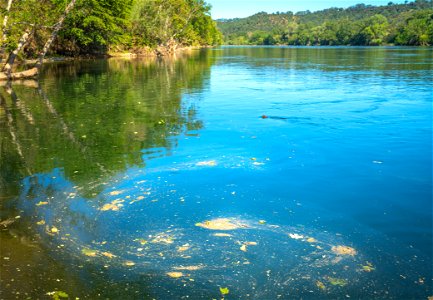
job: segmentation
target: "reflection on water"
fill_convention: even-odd
[[[432,295],[431,156],[431,92],[428,82],[432,67],[431,52],[421,48],[234,48],[228,47],[197,52],[172,61],[102,60],[48,65],[41,81],[0,88],[0,107],[1,289],[3,298],[23,298],[60,297],[66,293],[72,298],[147,299],[270,299],[377,298],[424,299]]]

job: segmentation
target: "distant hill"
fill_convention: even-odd
[[[270,14],[261,12],[247,18],[225,19],[217,20],[217,24],[224,36],[225,44],[239,44],[272,45],[277,44],[300,45],[381,45],[386,44],[417,45],[433,45],[433,5],[432,0],[418,0],[403,4],[395,4],[391,2],[384,6],[375,6],[360,4],[347,8],[331,8],[315,12],[306,11],[294,13],[290,12],[278,12]]]

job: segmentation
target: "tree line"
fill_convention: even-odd
[[[294,13],[290,12],[269,14],[263,12],[244,19],[219,20],[217,25],[210,16],[210,6],[203,0],[3,0],[0,5],[0,79],[15,77],[29,77],[37,71],[12,74],[16,58],[39,58],[33,70],[38,70],[46,54],[69,56],[98,55],[113,52],[134,52],[140,54],[155,54],[163,55],[173,51],[180,46],[207,46],[220,44],[222,40],[221,30],[224,35],[224,43],[229,44],[279,45],[384,45],[388,44],[405,45],[433,45],[433,9],[432,0],[417,0],[413,2],[401,4],[390,3],[385,6],[373,6],[360,4],[346,9],[332,8],[313,13],[309,11]]]
[[[433,7],[432,0],[417,0],[413,2],[407,2],[403,4],[395,4],[390,2],[385,6],[375,6],[360,4],[345,9],[339,8],[331,8],[315,12],[305,11],[296,13],[290,12],[269,14],[262,12],[246,18],[225,20],[218,20],[218,26],[224,34],[224,44],[250,45],[364,45],[368,46],[393,44],[398,45],[426,46],[433,45]]]
[[[203,0],[7,0],[0,3],[0,56],[3,62],[2,72],[9,74],[16,58],[21,56],[27,58],[38,58],[41,62],[46,54],[74,56],[107,54],[111,51],[116,52],[146,51],[150,53],[164,54],[171,51],[180,46],[207,46],[221,43],[222,37],[210,15],[210,6]]]

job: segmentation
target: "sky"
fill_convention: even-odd
[[[341,7],[345,8],[351,6],[361,3],[372,5],[385,5],[391,1],[394,3],[403,3],[405,0],[336,0],[332,1],[326,0],[305,0],[301,1],[297,0],[206,0],[206,2],[212,5],[212,19],[246,17],[262,11],[271,13],[279,11],[284,12],[290,11],[295,12],[308,10],[315,11],[333,7]]]

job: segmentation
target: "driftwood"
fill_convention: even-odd
[[[38,88],[38,81],[35,79],[16,79],[18,80],[14,80],[13,83],[14,87],[16,85],[24,86],[30,88]],[[0,81],[0,87],[9,87],[12,83],[13,82],[9,81],[3,80],[5,81]]]
[[[11,73],[9,78],[6,73],[2,72],[0,74],[0,81],[15,80],[26,79],[33,78],[37,76],[39,72],[39,68],[35,67],[34,68],[20,72]]]

